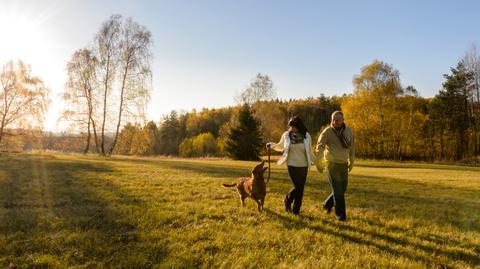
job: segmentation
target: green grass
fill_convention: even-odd
[[[332,214],[326,216],[320,205],[330,190],[324,175],[312,170],[308,176],[301,217],[296,217],[283,211],[283,197],[291,185],[285,168],[274,165],[263,213],[257,212],[255,202],[247,199],[245,208],[241,208],[238,196],[234,189],[221,187],[221,183],[233,182],[236,177],[247,175],[255,163],[219,160],[195,160],[115,157],[106,159],[94,156],[47,154],[0,154],[0,267],[39,268],[94,268],[101,267],[124,268],[403,268],[480,268],[480,168],[386,162],[359,162],[351,173],[347,194],[347,213],[349,218],[346,223],[337,222]]]

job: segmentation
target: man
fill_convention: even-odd
[[[331,126],[327,127],[321,134],[317,142],[316,150],[317,154],[316,165],[319,172],[322,173],[325,167],[322,162],[325,157],[326,162],[327,174],[332,190],[332,192],[323,203],[323,207],[328,214],[334,206],[336,215],[338,221],[346,221],[346,210],[344,194],[346,190],[348,182],[348,174],[353,168],[355,153],[354,142],[354,138],[352,129],[345,126],[343,114],[341,111],[335,111],[331,116]]]

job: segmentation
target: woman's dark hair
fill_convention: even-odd
[[[288,125],[289,126],[297,128],[301,134],[305,137],[306,137],[307,129],[304,124],[300,117],[298,116],[294,116],[289,120]]]

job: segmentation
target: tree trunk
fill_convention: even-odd
[[[110,72],[109,74],[110,68],[110,55],[107,60],[106,77],[105,76],[104,88],[105,86],[104,93],[103,112],[103,118],[101,132],[101,141],[100,150],[101,150],[100,154],[104,156],[105,156],[105,127],[107,108],[107,101],[108,87],[108,83]]]
[[[87,96],[88,108],[88,112],[89,122],[91,122],[94,138],[96,152],[97,154],[101,151],[99,149],[99,145],[98,138],[96,128],[95,121],[93,117],[93,104],[92,89],[89,84],[89,86],[88,90],[86,94]]]
[[[87,133],[86,146],[83,152],[83,154],[87,154],[89,150],[90,146],[91,135],[90,126],[91,122],[90,117],[88,120]]]
[[[478,113],[474,113],[475,117],[475,145],[476,143],[475,155],[479,155],[480,153],[480,134],[477,133],[479,125],[480,125],[480,86],[477,79],[476,79],[475,84],[477,95],[477,103],[475,107],[477,112]]]
[[[0,127],[0,144],[1,146],[2,139],[4,135],[4,126],[2,122],[2,125]]]
[[[4,105],[4,109],[1,122],[0,129],[0,144],[1,146],[1,142],[4,135],[4,130],[6,123],[6,116],[8,112],[9,108],[7,100],[7,89],[9,88],[4,88]]]
[[[381,140],[380,149],[382,158],[385,158],[384,139],[384,134],[385,130],[384,123],[384,117],[383,108],[380,113],[380,122]]]
[[[90,116],[92,124],[93,134],[94,134],[94,138],[96,153],[99,153],[100,152],[99,147],[98,137],[97,134],[95,122],[93,118],[93,116]]]
[[[441,159],[444,160],[445,160],[444,144],[444,140],[443,136],[444,131],[442,130],[440,133],[440,137],[441,153]]]
[[[111,156],[116,145],[119,133],[119,129],[120,129],[122,115],[123,109],[124,94],[125,86],[126,79],[130,65],[129,66],[131,55],[130,53],[128,57],[127,56],[126,64],[123,75],[122,80],[119,109],[117,126],[116,127],[116,131],[114,139],[110,147],[108,152],[108,156]]]
[[[104,95],[103,118],[102,122],[101,135],[101,143],[100,145],[101,155],[105,156],[105,128],[106,114],[107,96],[107,88],[105,88]],[[109,83],[105,83],[106,85]]]

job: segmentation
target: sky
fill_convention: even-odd
[[[186,111],[235,105],[234,97],[248,86],[257,73],[267,74],[273,79],[278,98],[283,99],[341,95],[353,92],[352,79],[362,67],[377,59],[392,65],[399,70],[402,86],[413,85],[423,97],[433,97],[441,88],[443,78],[473,44],[479,45],[480,39],[479,1],[348,1],[224,0],[116,1],[86,0],[30,0],[0,0],[0,63],[17,58],[31,65],[33,74],[40,76],[51,90],[52,104],[45,124],[46,130],[59,131],[62,127],[57,121],[63,108],[60,96],[66,81],[66,63],[76,50],[90,45],[101,24],[114,13],[131,18],[151,31],[153,39],[152,90],[147,116],[149,120],[157,121],[172,110]]]

